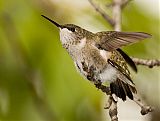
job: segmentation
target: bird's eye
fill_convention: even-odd
[[[75,28],[70,27],[70,28],[67,29],[71,31],[74,32],[75,32]]]

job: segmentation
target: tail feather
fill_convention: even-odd
[[[120,98],[122,98],[122,100],[126,100],[126,96],[125,91],[121,85],[119,81],[115,81],[117,82],[112,82],[110,85],[112,95],[113,94],[114,94]]]
[[[135,87],[132,86],[118,79],[114,82],[110,83],[110,85],[111,93],[116,95],[116,96],[120,98],[124,101],[126,100],[126,96],[128,96],[132,101],[133,99],[133,93],[136,93],[136,91]]]
[[[126,94],[132,101],[133,99],[133,95],[131,90],[130,89],[128,84],[124,84],[124,88],[125,86],[124,90],[126,90]]]

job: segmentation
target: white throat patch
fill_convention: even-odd
[[[86,38],[82,38],[84,39],[80,40],[79,48],[82,49],[86,44]]]
[[[73,36],[71,31],[70,31],[66,28],[62,28],[64,29],[60,29],[60,39],[62,43],[63,44],[67,42],[72,40],[73,39],[72,35]]]

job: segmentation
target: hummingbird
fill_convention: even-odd
[[[73,60],[75,64],[76,67],[83,77],[92,82],[96,85],[96,84],[100,83],[102,84],[109,83],[110,90],[111,92],[111,96],[113,96],[115,101],[119,98],[125,101],[127,96],[130,100],[134,100],[134,96],[137,92],[134,82],[132,80],[130,72],[128,68],[128,64],[135,72],[137,72],[137,68],[135,64],[132,60],[125,52],[121,50],[121,47],[135,43],[147,38],[151,37],[151,35],[147,33],[141,32],[131,32],[109,31],[105,31],[94,33],[84,29],[76,25],[72,24],[67,24],[61,25],[47,17],[43,15],[41,16],[48,20],[57,27],[59,28],[60,34],[60,40],[62,44],[63,48],[65,48]]]

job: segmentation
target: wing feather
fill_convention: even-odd
[[[125,60],[134,71],[137,72],[137,68],[135,64],[131,58],[124,52],[120,49],[117,49],[118,52],[122,55]]]
[[[123,46],[129,45],[130,44],[135,43],[144,39],[152,37],[150,36],[152,35],[142,32],[124,32],[112,31],[108,31],[106,32],[100,32],[96,33],[96,36],[100,37],[98,38],[100,39],[96,42],[96,46],[108,51],[112,51],[122,47]]]

